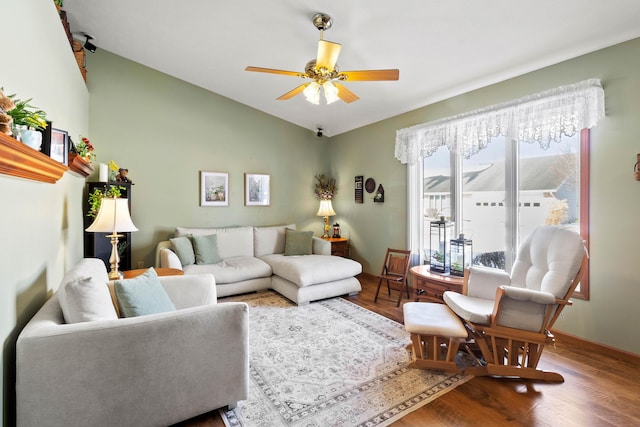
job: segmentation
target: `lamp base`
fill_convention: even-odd
[[[114,232],[114,233],[104,236],[110,239],[112,245],[112,249],[109,261],[111,269],[108,276],[110,280],[122,280],[125,276],[118,270],[119,261],[119,257],[117,249],[118,243],[118,238],[124,236],[118,234]]]
[[[124,276],[122,272],[115,270],[111,270],[108,275],[109,280],[123,280],[124,278]]]
[[[324,217],[325,221],[324,229],[324,233],[322,236],[322,238],[329,238],[329,217],[327,216]]]

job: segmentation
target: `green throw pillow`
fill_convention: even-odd
[[[285,249],[284,256],[301,255],[308,255],[312,254],[313,244],[313,231],[298,231],[286,228],[285,231]]]
[[[195,256],[193,246],[191,240],[188,236],[179,237],[170,239],[170,241],[176,254],[181,262],[182,266],[190,265],[195,263]]]
[[[222,262],[222,259],[219,254],[217,243],[217,237],[216,233],[211,235],[193,235],[192,239],[195,255],[195,261],[197,265],[208,264],[216,264]]]
[[[115,281],[114,286],[117,299],[120,311],[124,317],[132,317],[165,312],[175,311],[175,307],[163,287],[158,278],[157,274],[153,268],[149,268],[146,272],[132,279],[120,280]]]

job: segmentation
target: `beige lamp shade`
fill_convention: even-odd
[[[322,200],[320,201],[320,205],[318,211],[316,215],[319,216],[332,216],[337,215],[332,206],[332,203],[330,199],[326,199],[328,200]]]
[[[105,198],[102,199],[99,211],[94,221],[86,230],[89,232],[104,232],[109,233],[138,231],[131,219],[128,206],[128,199],[124,198]]]

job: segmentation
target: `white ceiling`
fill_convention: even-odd
[[[181,0],[65,0],[64,6],[74,33],[86,32],[94,37],[93,43],[98,47],[311,130],[322,127],[326,136],[332,136],[424,106],[437,101],[640,36],[640,1],[636,0],[405,0],[394,2],[387,0]],[[276,101],[277,97],[305,82],[296,77],[243,71],[247,65],[303,72],[306,61],[315,58],[320,33],[310,21],[316,12],[328,13],[333,19],[333,27],[325,32],[324,39],[343,44],[337,65],[343,70],[399,68],[400,81],[343,83],[361,98],[350,104],[339,101],[330,105],[311,105],[300,95],[288,101]]]

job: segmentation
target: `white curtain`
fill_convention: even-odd
[[[399,130],[396,133],[395,157],[403,163],[414,164],[422,158],[431,156],[439,147],[444,146],[468,158],[487,146],[491,139],[497,136],[510,136],[519,142],[538,143],[546,149],[552,141],[559,142],[563,135],[572,136],[584,128],[592,128],[604,115],[604,92],[599,79],[590,79],[492,106]]]
[[[577,83],[560,87],[529,96],[473,111],[403,129],[396,131],[395,157],[403,163],[407,164],[407,215],[408,219],[407,238],[408,245],[413,253],[412,264],[422,263],[424,255],[419,249],[424,246],[424,232],[422,170],[422,158],[431,156],[439,147],[444,146],[468,158],[487,146],[492,138],[498,136],[506,136],[520,142],[539,143],[543,149],[547,149],[552,141],[559,142],[562,135],[571,136],[583,129],[593,127],[605,114],[603,89],[599,79],[590,79]]]

